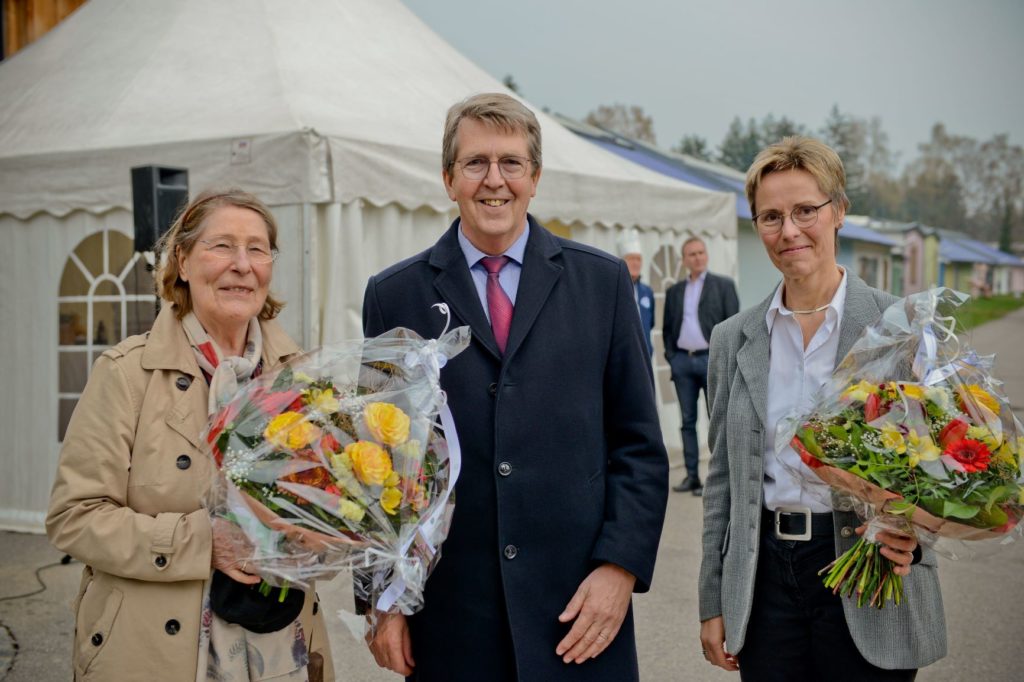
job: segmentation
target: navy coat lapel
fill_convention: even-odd
[[[553,236],[530,216],[530,234],[524,254],[524,259],[506,351],[506,358],[512,358],[528,334],[559,277],[564,268],[552,260],[561,253],[561,247]]]
[[[496,358],[501,358],[492,330],[483,309],[463,252],[458,243],[457,232],[459,228],[458,218],[446,234],[438,241],[430,255],[430,264],[439,270],[434,280],[434,285],[444,301],[448,303],[455,317],[465,321],[470,326],[473,337]],[[516,322],[513,318],[513,331]]]

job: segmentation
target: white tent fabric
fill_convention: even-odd
[[[438,160],[444,112],[455,101],[475,92],[501,90],[501,85],[450,47],[396,0],[92,0],[44,38],[12,57],[0,72],[0,212],[24,218],[40,209],[60,216],[76,208],[97,212],[130,205],[125,168],[152,162],[194,168],[193,184],[236,182],[253,189],[271,204],[364,200],[378,206],[396,203],[410,210],[426,205],[445,212],[449,203],[438,182]],[[545,189],[535,208],[549,218],[586,223],[694,228],[734,235],[734,221],[725,219],[722,196],[675,182],[596,150],[539,112],[544,132]]]
[[[279,222],[282,256],[275,265],[274,291],[288,302],[281,319],[286,328],[306,346],[359,335],[362,292],[367,276],[433,243],[455,214],[440,181],[440,149],[444,113],[451,104],[473,93],[504,90],[501,84],[461,56],[396,0],[90,0],[53,31],[0,65],[0,240],[9,246],[0,256],[0,344],[0,376],[9,387],[0,404],[0,469],[11,474],[0,479],[0,527],[40,531],[58,455],[59,369],[58,282],[75,246],[103,229],[132,235],[130,167],[153,164],[188,168],[191,187],[239,185],[270,203]],[[735,274],[735,226],[732,195],[708,192],[643,169],[582,141],[538,110],[543,132],[544,171],[531,211],[542,221],[557,221],[580,240],[613,252],[617,232],[635,227],[648,254],[698,233],[708,239],[714,269]],[[673,399],[662,413],[666,426],[679,422]],[[666,427],[666,437],[678,439],[677,428]]]

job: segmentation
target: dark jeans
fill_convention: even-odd
[[[830,682],[913,681],[917,670],[885,670],[872,665],[863,658],[854,642],[847,626],[840,597],[824,587],[818,571],[835,558],[834,540],[831,536],[815,537],[808,541],[782,541],[767,532],[762,534],[752,608],[744,644],[738,657],[743,682],[826,680]]]
[[[699,447],[697,436],[698,400],[700,391],[704,391],[705,398],[707,402],[707,389],[708,357],[707,353],[692,356],[680,349],[672,358],[670,364],[671,372],[682,414],[682,431],[683,454],[688,476],[695,479],[699,478],[698,471]]]

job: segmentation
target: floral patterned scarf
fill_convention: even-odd
[[[279,631],[263,634],[251,632],[236,624],[228,623],[212,612],[209,595],[211,580],[204,581],[200,628],[199,653],[196,677],[197,682],[250,682],[269,679],[292,682],[307,682],[309,659],[303,630],[298,619]],[[206,331],[194,313],[190,312],[181,321],[200,368],[209,380],[208,414],[212,414],[238,390],[238,384],[258,374],[262,352],[262,335],[257,319],[250,319],[245,347],[241,356],[224,356],[219,347]]]

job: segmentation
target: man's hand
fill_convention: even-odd
[[[581,663],[599,655],[615,638],[626,615],[635,581],[635,576],[618,566],[611,564],[603,564],[590,573],[583,581],[559,618],[559,622],[566,623],[576,619],[571,629],[556,648],[556,654],[563,657],[565,663]]]
[[[371,637],[370,632],[366,636],[366,641],[378,665],[404,676],[411,675],[415,664],[412,654],[411,640],[406,617],[401,614],[392,614],[378,611],[376,633]]]
[[[724,620],[722,616],[717,616],[701,622],[700,638],[706,660],[715,665],[729,671],[737,671],[739,668],[736,657],[725,650],[724,627]]]
[[[910,574],[911,566],[914,556],[914,551],[918,545],[916,538],[889,531],[881,530],[875,536],[876,540],[881,543],[880,554],[894,563],[893,574],[905,577]],[[867,524],[863,524],[855,530],[858,535],[863,535],[867,528]]]

